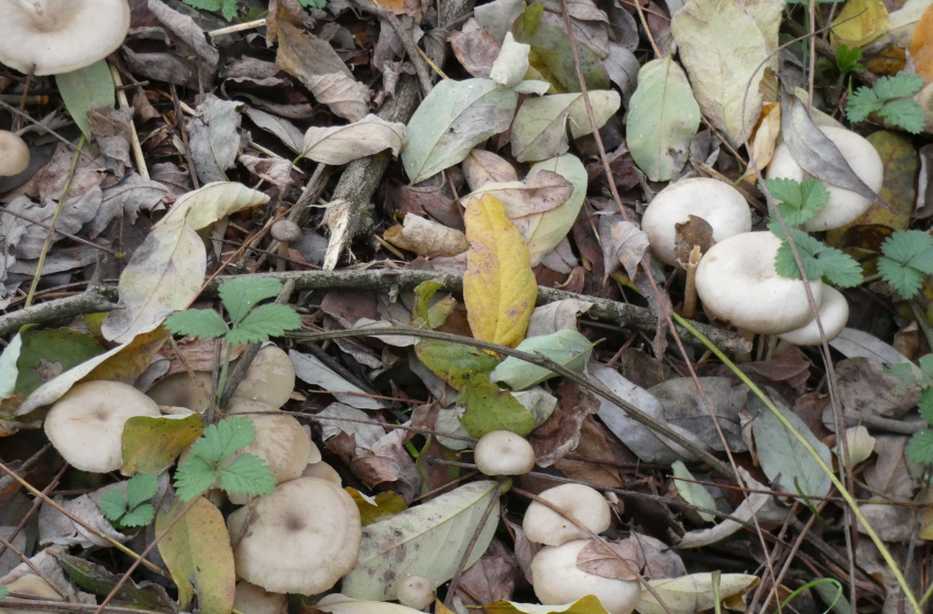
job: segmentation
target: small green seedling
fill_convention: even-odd
[[[278,280],[269,278],[240,278],[224,282],[219,289],[220,298],[230,318],[229,325],[216,311],[209,309],[189,309],[175,313],[166,320],[166,326],[172,333],[202,338],[222,337],[230,345],[264,342],[273,336],[281,336],[287,331],[301,327],[301,318],[291,306],[272,303],[256,306],[262,301],[276,296],[281,290],[282,284]]]
[[[927,354],[919,359],[919,369],[911,363],[903,363],[895,365],[888,372],[895,376],[908,385],[918,385],[922,389],[918,405],[921,414],[927,422],[929,427],[914,434],[908,444],[906,451],[908,459],[915,463],[933,467],[933,354]]]
[[[860,63],[863,53],[861,49],[857,48],[851,48],[844,44],[836,48],[835,55],[835,59],[836,67],[840,74],[843,75],[860,70],[864,70],[864,66]]]
[[[924,81],[915,74],[903,72],[894,76],[882,77],[871,87],[861,87],[848,98],[846,113],[848,120],[855,123],[865,121],[870,115],[875,114],[885,122],[913,134],[919,134],[924,129],[924,116],[922,108],[913,98],[923,87]]]
[[[252,421],[244,417],[229,417],[205,428],[201,437],[191,446],[189,455],[178,467],[174,480],[177,496],[183,501],[189,501],[203,494],[212,488],[218,487],[230,494],[253,496],[270,493],[276,485],[275,478],[263,460],[254,454],[237,453],[255,440],[255,429]]]
[[[779,203],[778,207],[786,223],[795,226],[802,224],[815,217],[818,212],[825,207],[829,199],[829,192],[823,183],[814,179],[808,179],[801,182],[785,178],[768,179],[766,185],[773,198]]]
[[[197,9],[213,12],[220,12],[227,21],[231,21],[237,16],[239,8],[238,4],[238,0],[183,0],[188,5]],[[326,6],[327,0],[298,0],[299,4],[305,8],[314,8],[321,9]]]
[[[150,501],[157,494],[158,480],[156,475],[138,473],[120,486],[107,490],[100,499],[99,504],[102,514],[117,528],[136,528],[148,525],[154,519],[155,511]]]
[[[933,275],[933,237],[926,232],[918,230],[905,230],[893,233],[882,246],[882,256],[878,258],[878,270],[883,280],[889,284],[902,299],[909,300],[918,295],[925,276]]]

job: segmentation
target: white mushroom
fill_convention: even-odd
[[[32,573],[27,573],[17,578],[11,582],[3,586],[12,593],[47,601],[63,601],[62,597],[51,584],[41,577]],[[29,608],[6,608],[0,607],[0,614],[57,614],[57,610],[44,610]]]
[[[362,534],[359,513],[355,502],[343,489],[329,481],[313,478],[299,478],[279,485],[272,493],[258,498],[229,515],[228,524],[234,546],[236,569],[239,577],[272,592],[311,595],[329,590],[355,566]]]
[[[826,340],[830,340],[840,333],[847,323],[849,314],[849,307],[844,295],[831,286],[824,286],[823,297],[819,310],[819,318]],[[820,345],[821,341],[816,318],[812,318],[808,323],[801,327],[778,335],[780,339],[792,344],[800,346]]]
[[[286,594],[268,592],[259,587],[244,581],[236,583],[234,608],[244,614],[287,614],[288,608]]]
[[[14,176],[20,174],[28,168],[30,161],[30,151],[25,141],[15,133],[5,130],[0,130],[0,177],[7,176]]]
[[[0,0],[0,62],[24,73],[32,73],[39,76],[67,73],[90,65],[104,58],[121,46],[130,26],[130,10],[127,0]]]
[[[315,604],[315,609],[330,614],[420,614],[419,611],[406,606],[393,603],[361,600],[351,598],[339,593],[333,593],[324,597]]]
[[[884,167],[878,152],[868,140],[853,131],[837,127],[828,126],[820,128],[824,135],[835,144],[856,175],[873,191],[878,192],[882,186]],[[808,231],[822,231],[844,226],[857,218],[871,207],[872,200],[854,192],[828,184],[829,200],[826,206],[812,218],[801,226]],[[768,179],[787,178],[799,182],[809,177],[796,162],[786,144],[783,143],[777,147],[767,172]]]
[[[532,470],[535,464],[535,453],[530,443],[522,437],[510,431],[499,430],[488,433],[479,439],[474,450],[474,459],[479,471],[488,476],[513,475],[523,475]]]
[[[213,381],[212,374],[202,371],[190,373],[181,372],[166,376],[153,385],[147,392],[148,396],[160,405],[179,407],[183,407],[197,413],[203,413],[210,406],[213,392]]]
[[[125,422],[135,416],[157,417],[161,415],[158,404],[132,386],[120,382],[99,380],[78,384],[56,402],[46,416],[44,427],[46,435],[56,449],[68,463],[80,470],[96,473],[104,473],[117,470],[122,466],[122,436]]]
[[[433,603],[435,598],[435,593],[433,583],[429,579],[419,576],[406,576],[397,585],[397,593],[398,601],[403,605],[419,610],[423,610]]]
[[[538,552],[533,559],[531,565],[534,591],[541,603],[547,605],[568,604],[588,595],[595,595],[609,614],[630,614],[638,602],[641,594],[639,581],[612,579],[585,572],[577,566],[577,559],[581,550],[586,547],[590,540],[575,540],[556,547],[547,547]]]
[[[280,409],[260,401],[253,401],[245,398],[233,397],[225,412],[229,415],[246,414],[271,413],[280,413]]]
[[[600,493],[589,486],[578,484],[564,484],[540,492],[539,497],[559,508],[594,533],[599,533],[608,529],[611,523],[611,511],[608,503]],[[558,546],[572,540],[589,538],[590,534],[578,527],[567,518],[541,503],[533,501],[527,509],[523,519],[523,529],[527,538],[532,542],[552,546]]]
[[[645,210],[642,220],[642,229],[647,234],[652,252],[657,258],[669,265],[676,266],[676,225],[688,221],[690,215],[700,217],[711,226],[713,242],[718,242],[731,236],[751,230],[751,214],[749,206],[740,192],[727,183],[716,179],[702,177],[684,179],[671,184],[656,195]]]
[[[302,477],[313,477],[323,479],[334,483],[339,486],[342,486],[342,479],[339,473],[329,463],[322,461],[309,463],[302,472]]]
[[[258,352],[250,366],[244,378],[234,392],[234,398],[242,398],[265,403],[278,409],[288,401],[295,385],[295,372],[291,360],[285,352],[275,345],[267,345]]]
[[[781,277],[775,270],[774,261],[781,243],[778,237],[767,230],[736,235],[714,245],[703,257],[697,270],[696,289],[708,316],[727,321],[739,328],[755,333],[768,334],[782,333],[802,326],[812,318],[804,284],[801,280]],[[824,285],[819,281],[809,281],[809,286],[817,305],[821,302]]]

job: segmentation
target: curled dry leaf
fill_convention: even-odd
[[[357,159],[376,154],[387,149],[391,150],[394,156],[398,155],[405,141],[406,129],[404,124],[386,121],[375,115],[370,114],[360,120],[344,126],[324,127],[311,127],[305,132],[303,155],[308,158],[317,162],[333,165],[341,165]]]
[[[581,93],[549,95],[526,100],[519,109],[512,126],[511,139],[511,152],[519,162],[543,160],[566,153],[569,149],[568,130],[574,139],[593,133],[593,127],[586,110],[585,101]],[[589,92],[595,128],[600,129],[618,111],[621,101],[619,94],[613,90],[595,90]]]
[[[604,284],[621,263],[630,278],[635,278],[639,266],[642,261],[649,246],[649,240],[647,234],[635,223],[623,220],[618,216],[601,216],[599,226],[605,269],[603,280]]]
[[[618,544],[606,541],[591,539],[578,554],[576,564],[579,569],[587,573],[610,579],[625,580],[638,580],[639,576],[638,567],[635,561],[629,559],[630,553],[626,549],[620,548]]]
[[[384,238],[395,246],[422,256],[455,256],[467,250],[469,246],[466,236],[463,232],[413,214],[406,214],[402,225],[395,225],[386,230]]]
[[[494,81],[506,87],[514,87],[520,83],[528,70],[529,64],[528,58],[531,47],[526,44],[516,42],[510,31],[505,36],[500,51],[489,72],[489,77]]]
[[[690,214],[687,222],[675,223],[675,253],[677,261],[684,263],[689,262],[691,252],[695,246],[699,246],[701,254],[705,253],[713,244],[713,230],[710,224],[701,217]]]
[[[497,154],[483,149],[473,149],[464,161],[462,166],[467,183],[471,190],[476,191],[488,183],[495,183],[518,182],[518,175],[514,167],[506,160]]]

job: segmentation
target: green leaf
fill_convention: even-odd
[[[222,6],[222,0],[184,0],[185,3],[190,6],[197,9],[209,11],[219,11]]]
[[[300,328],[302,324],[300,316],[293,308],[287,305],[275,304],[266,304],[258,307],[253,310],[237,325],[226,335],[226,340],[233,345],[266,341],[270,336],[282,336],[286,331]]]
[[[127,491],[127,507],[132,509],[151,499],[156,495],[158,488],[158,480],[157,476],[150,474],[138,473],[127,481],[126,487]]]
[[[843,288],[856,286],[863,281],[862,267],[852,257],[838,249],[827,246],[801,230],[788,227],[789,233],[793,238],[808,280],[823,279],[829,283]],[[799,270],[786,236],[777,224],[772,222],[768,228],[783,241],[775,259],[775,269],[779,276],[795,279],[800,279]]]
[[[536,425],[534,415],[509,392],[500,389],[489,380],[489,376],[485,374],[477,374],[469,380],[461,395],[461,400],[467,408],[460,420],[463,426],[472,437],[479,438],[488,433],[497,430],[508,430],[523,436],[531,432]]]
[[[247,278],[239,277],[225,282],[220,286],[218,292],[222,302],[230,317],[231,321],[235,325],[243,319],[259,302],[277,296],[281,290],[282,284],[279,280],[272,278]]]
[[[26,398],[32,392],[59,374],[85,362],[91,358],[103,353],[105,349],[94,336],[66,328],[44,329],[31,328],[23,330],[20,334],[22,345],[16,363],[15,393],[22,398]]]
[[[881,100],[891,100],[897,98],[909,97],[914,95],[922,89],[924,84],[923,79],[914,73],[902,72],[896,75],[881,77],[874,84],[873,89]]]
[[[120,519],[119,524],[124,527],[132,527],[132,528],[145,526],[152,522],[155,516],[155,510],[152,504],[146,503],[139,506],[127,513]]]
[[[517,350],[547,358],[561,365],[578,372],[584,369],[589,359],[593,346],[587,338],[574,329],[563,329],[554,333],[526,338],[517,346]],[[555,371],[512,357],[507,357],[490,374],[490,381],[508,386],[513,390],[523,390],[556,376]]]
[[[237,15],[238,8],[237,5],[237,0],[224,0],[224,2],[222,10],[222,14],[227,21],[232,21]]]
[[[855,123],[865,121],[871,114],[880,110],[883,103],[872,89],[867,87],[861,87],[848,97],[846,109],[846,116],[849,121]]]
[[[918,362],[925,379],[925,386],[929,386],[933,387],[933,352],[920,357]]]
[[[858,48],[852,48],[844,44],[840,44],[836,49],[835,53],[836,67],[841,74],[845,74],[859,70],[863,68],[860,62],[862,58],[862,50]]]
[[[918,134],[923,131],[925,124],[924,111],[917,101],[912,98],[903,98],[885,103],[878,115],[887,123],[900,128],[912,134]]]
[[[416,300],[413,312],[413,325],[420,327],[434,329],[444,324],[447,318],[456,306],[456,300],[449,296],[437,301],[432,304],[432,300],[437,292],[444,287],[439,280],[429,280],[419,284],[415,287],[414,292]]]
[[[165,326],[175,334],[200,338],[213,338],[221,336],[227,333],[227,325],[216,311],[209,309],[188,309],[173,314],[166,319]]]
[[[216,424],[206,427],[200,439],[193,444],[191,451],[193,456],[199,457],[209,463],[218,463],[226,458],[231,456],[241,449],[251,444],[255,438],[255,428],[253,422],[245,417],[231,417],[222,420]]]
[[[3,586],[0,586],[0,600],[5,599],[9,594],[9,589]]]
[[[252,496],[266,494],[272,491],[276,485],[276,479],[264,461],[256,455],[250,454],[242,454],[231,463],[220,470],[219,486],[228,493]]]
[[[918,404],[921,414],[928,423],[928,424],[933,425],[933,387],[928,387],[923,389]]]
[[[785,178],[767,179],[767,187],[773,198],[780,202],[778,207],[786,223],[795,226],[802,224],[811,219],[828,203],[829,193],[824,184],[818,180],[808,179],[801,182]]]
[[[118,486],[105,491],[100,498],[98,502],[98,507],[106,518],[113,523],[117,523],[127,510],[127,498],[123,486]]]
[[[415,347],[416,354],[420,361],[433,373],[457,390],[463,389],[469,379],[473,376],[480,373],[489,373],[499,363],[499,359],[476,348],[461,344],[428,339],[419,342]]]
[[[88,118],[88,112],[101,107],[112,109],[115,103],[115,85],[109,67],[105,59],[85,67],[71,72],[55,75],[56,84],[67,110],[86,138],[92,137]]]
[[[920,464],[933,464],[933,430],[927,429],[914,434],[908,444],[906,450],[907,456],[912,462]]]
[[[848,99],[846,113],[850,122],[860,122],[865,120],[873,113],[877,113],[886,123],[914,134],[920,133],[924,127],[924,111],[912,97],[923,87],[923,80],[915,74],[903,72],[897,75],[880,78],[871,88],[861,87]]]
[[[312,8],[321,9],[326,8],[327,0],[298,0],[300,5],[305,8]]]
[[[933,274],[933,238],[926,232],[917,230],[897,231],[889,237],[882,246],[882,255],[878,260],[878,269],[884,280],[904,299],[910,299],[917,295],[926,275]]]
[[[208,491],[214,485],[216,478],[214,466],[199,456],[192,455],[180,464],[175,474],[174,483],[177,496],[183,501],[189,501]]]

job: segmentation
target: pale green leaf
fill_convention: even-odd
[[[56,83],[65,106],[72,118],[87,138],[91,138],[91,131],[87,115],[89,111],[99,108],[113,109],[115,102],[115,87],[111,72],[106,60],[101,60],[84,68],[55,76]]]
[[[234,416],[222,420],[217,423],[206,427],[200,439],[195,442],[191,449],[192,455],[200,457],[209,462],[217,463],[251,444],[255,439],[255,426],[251,420],[242,416]]]
[[[182,452],[201,436],[203,425],[203,419],[198,413],[191,413],[186,415],[140,416],[131,417],[124,424],[122,438],[122,452],[123,464],[121,471],[125,476],[139,472],[157,474],[168,468]],[[188,374],[180,374],[187,378]]]
[[[183,501],[189,501],[203,494],[213,487],[217,477],[213,465],[200,457],[192,455],[180,463],[175,473],[174,482],[177,496]]]
[[[717,510],[716,502],[705,486],[699,484],[683,462],[679,460],[672,463],[673,477],[673,483],[680,497],[690,504],[698,508],[697,512],[702,519],[708,522],[712,522],[716,519],[715,515],[705,510]]]
[[[479,349],[462,344],[430,339],[424,339],[415,346],[415,351],[418,358],[431,372],[457,390],[461,390],[472,376],[479,373],[489,373],[499,362],[498,358]]]
[[[175,334],[185,336],[189,336],[197,338],[212,338],[223,336],[227,331],[227,325],[218,313],[212,309],[189,309],[172,314],[167,318],[165,324],[167,328]]]
[[[514,157],[520,162],[543,160],[566,153],[569,149],[568,128],[571,137],[575,139],[593,133],[582,93],[550,95],[526,100],[519,109],[511,128],[511,150]],[[619,109],[621,102],[619,94],[613,90],[597,90],[588,92],[597,130],[601,128]]]
[[[239,456],[220,470],[219,475],[219,485],[227,493],[250,496],[268,494],[276,487],[276,478],[262,459],[253,454],[244,454]]]
[[[259,302],[277,296],[281,290],[283,284],[275,278],[266,278],[236,277],[222,283],[218,289],[218,293],[231,320],[235,324],[244,318]]]
[[[580,372],[585,368],[592,350],[592,345],[587,338],[574,329],[564,329],[551,334],[526,338],[516,349],[533,355],[544,357],[572,370]],[[523,390],[558,375],[549,369],[509,356],[490,373],[490,380],[495,383],[504,384],[515,390]]]
[[[461,401],[467,409],[459,420],[469,435],[477,439],[490,432],[500,430],[507,430],[523,436],[531,432],[536,426],[535,415],[509,392],[501,389],[491,382],[487,374],[479,374],[472,377],[462,391]]]
[[[717,606],[717,596],[719,601],[744,593],[756,584],[758,580],[757,576],[737,573],[707,573],[703,572],[679,577],[649,580],[651,590],[643,588],[637,610],[640,614],[688,614],[710,610]]]
[[[237,325],[226,336],[227,342],[234,345],[245,343],[253,343],[265,341],[274,336],[281,336],[287,331],[296,329],[301,327],[301,318],[293,308],[287,305],[273,303],[259,306],[254,309]]]
[[[145,526],[152,522],[155,516],[155,508],[150,503],[145,503],[134,508],[128,512],[120,519],[119,524],[124,527],[133,528]]]
[[[118,522],[127,510],[127,499],[125,489],[122,485],[118,485],[105,491],[100,497],[97,504],[104,516],[113,523]]]
[[[138,507],[142,503],[151,499],[156,495],[158,488],[158,479],[156,475],[139,473],[126,482],[127,500],[127,507],[131,509]]]

